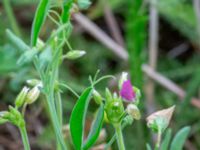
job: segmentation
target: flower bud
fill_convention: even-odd
[[[158,111],[152,114],[148,117],[147,118],[147,125],[148,127],[153,129],[156,132],[158,132],[158,130],[162,130],[160,131],[162,132],[166,129],[169,124],[175,108],[175,106],[172,106],[172,107]]]
[[[0,114],[0,124],[3,124],[7,122],[9,120],[4,119],[4,115],[8,112],[6,111],[1,111]]]
[[[134,119],[139,120],[140,120],[141,116],[140,111],[137,106],[133,104],[129,104],[127,107],[127,110],[126,110],[128,114],[134,118]]]
[[[72,60],[79,58],[86,54],[86,52],[82,50],[71,50],[73,51],[70,51],[65,55],[62,57],[65,58]]]
[[[117,100],[113,100],[115,101],[108,102],[108,104],[106,104],[106,112],[108,120],[112,123],[120,123],[121,119],[122,116],[124,112],[124,108],[121,100],[119,99]]]
[[[122,72],[122,74],[118,84],[119,88],[120,89],[121,89],[124,82],[125,81],[129,80],[128,79],[128,73],[126,72]]]
[[[106,100],[108,101],[112,101],[113,97],[112,99],[112,95],[109,89],[107,88],[106,87],[105,92]]]
[[[120,95],[124,101],[125,100],[127,102],[134,102],[135,100],[136,94],[133,88],[130,80],[127,80],[123,82],[122,87],[120,91]]]
[[[28,93],[26,98],[26,102],[27,104],[31,104],[35,102],[38,98],[40,94],[40,91],[38,87],[39,86],[35,86],[35,87],[31,89]]]
[[[30,86],[35,87],[33,86],[38,86],[42,87],[42,84],[40,80],[34,79],[30,79],[25,82]]]
[[[27,94],[29,90],[30,89],[25,86],[18,95],[15,101],[15,104],[17,108],[21,107],[23,105],[26,98]]]
[[[102,97],[94,88],[93,92],[93,96],[96,103],[100,105],[102,102]]]

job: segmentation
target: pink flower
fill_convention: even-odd
[[[123,99],[124,100],[128,102],[132,102],[135,101],[136,93],[134,91],[130,80],[127,80],[123,82],[120,92],[120,95]]]

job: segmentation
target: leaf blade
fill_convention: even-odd
[[[39,34],[39,33],[44,22],[48,12],[49,0],[41,0],[37,8],[33,23],[31,33],[31,46],[35,46],[36,45]]]
[[[71,131],[72,140],[74,144],[76,150],[81,150],[82,148],[84,128],[86,112],[88,107],[89,101],[92,94],[92,88],[90,87],[84,91],[75,105],[72,112],[70,119],[70,133]]]
[[[90,148],[96,141],[99,135],[103,124],[104,114],[104,106],[102,103],[98,111],[95,121],[93,123],[89,133],[88,137],[83,146],[83,149],[86,150]]]
[[[168,129],[165,136],[161,145],[161,150],[167,150],[169,146],[170,141],[172,133],[171,129]]]
[[[190,127],[186,126],[188,127],[185,127],[178,131],[178,132],[173,139],[172,143],[171,144],[170,150],[182,150],[182,149],[184,145],[184,143],[190,131]]]

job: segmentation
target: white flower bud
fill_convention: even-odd
[[[102,96],[98,93],[100,92],[97,92],[94,88],[93,92],[93,96],[96,103],[100,105],[102,102]]]
[[[28,85],[33,87],[38,86],[39,87],[43,87],[42,84],[43,83],[39,80],[35,79],[30,79],[25,82],[28,84]]]
[[[128,80],[128,73],[126,72],[122,72],[122,74],[120,78],[118,86],[119,86],[119,89],[123,88],[122,87],[122,83],[123,85],[124,81]]]
[[[35,87],[31,89],[28,93],[26,98],[26,102],[27,104],[31,104],[35,102],[38,98],[40,94],[40,91],[38,86],[35,86]]]
[[[126,110],[128,114],[134,118],[134,119],[139,120],[141,117],[140,111],[137,106],[133,104],[130,104],[128,105]]]
[[[86,54],[86,52],[82,50],[71,50],[73,51],[69,51],[65,56],[64,54],[63,58],[71,59],[71,60],[79,58]]]
[[[26,98],[27,94],[29,90],[30,89],[25,86],[18,95],[15,101],[15,105],[18,107],[21,107],[23,105]]]

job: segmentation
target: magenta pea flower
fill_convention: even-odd
[[[134,102],[136,97],[136,94],[130,80],[127,80],[123,82],[122,85],[121,89],[120,90],[120,95],[122,98],[124,100],[128,102]]]

